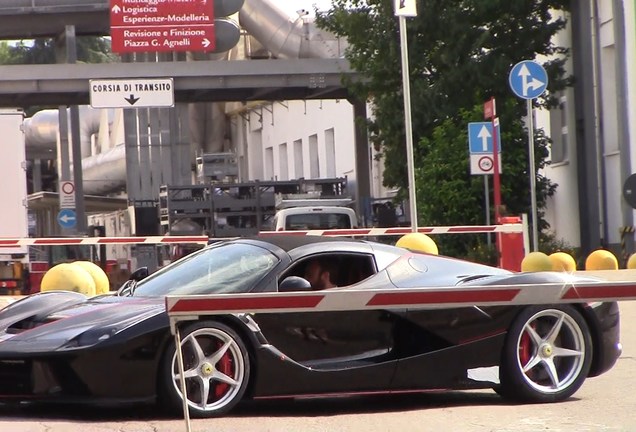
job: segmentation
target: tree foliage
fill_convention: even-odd
[[[10,65],[13,64],[52,64],[56,63],[55,49],[55,40],[48,38],[39,38],[32,40],[23,40],[10,44],[5,41],[0,43],[0,64]],[[78,63],[103,63],[116,61],[117,57],[111,54],[110,40],[100,37],[77,36],[76,42]]]
[[[510,68],[519,61],[544,56],[553,59],[543,63],[550,77],[549,95],[562,90],[571,83],[563,68],[568,49],[552,44],[552,37],[566,25],[563,19],[553,15],[553,10],[567,10],[568,0],[422,0],[417,2],[419,16],[407,19],[408,43],[419,224],[442,225],[484,223],[485,215],[483,177],[470,175],[467,139],[467,122],[483,120],[482,103],[492,96],[496,98],[503,142],[502,202],[511,214],[530,213],[530,205],[527,132],[524,128],[525,103],[514,96],[507,85]],[[317,14],[318,25],[348,40],[349,44],[346,55],[352,66],[366,77],[366,81],[347,84],[356,95],[372,100],[374,117],[369,122],[370,141],[385,155],[385,186],[407,188],[407,175],[398,19],[394,15],[393,0],[334,0],[331,10]],[[462,241],[442,240],[441,250],[446,254],[465,255],[477,240],[468,241],[464,236]],[[535,133],[536,170],[545,165],[549,141],[538,129]],[[537,203],[544,208],[546,198],[554,193],[556,185],[537,174]],[[550,107],[554,102],[549,96],[536,102]]]

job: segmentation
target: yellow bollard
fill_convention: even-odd
[[[90,274],[95,284],[96,295],[105,294],[110,291],[110,283],[108,277],[102,268],[92,262],[88,261],[76,261],[71,264],[78,266],[82,268]]]
[[[436,244],[428,235],[421,233],[410,233],[403,236],[397,241],[396,246],[405,248],[411,250],[437,255],[439,254],[438,248]]]
[[[556,252],[548,256],[552,263],[552,271],[559,271],[572,272],[576,271],[576,262],[572,256],[564,252]]]
[[[551,271],[553,267],[552,261],[550,259],[545,253],[541,252],[532,252],[527,255],[523,258],[521,265],[521,272],[528,272]]]
[[[585,270],[616,270],[619,268],[617,259],[614,254],[609,251],[601,249],[599,249],[592,252],[587,258],[585,264]]]
[[[78,292],[90,296],[94,296],[96,292],[95,288],[95,284],[90,274],[80,266],[76,266],[70,263],[61,263],[48,270],[43,277],[41,284],[41,291],[65,290]]]

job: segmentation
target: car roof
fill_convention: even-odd
[[[294,235],[275,234],[271,235],[261,235],[250,237],[247,239],[262,241],[276,246],[287,252],[306,245],[322,243],[343,242],[348,242],[354,244],[363,244],[363,241],[339,237],[330,237],[306,235]]]
[[[296,207],[283,209],[278,211],[277,214],[281,215],[298,214],[307,214],[312,213],[318,210],[327,213],[327,212],[334,213],[348,214],[350,215],[355,213],[353,209],[347,207],[329,206],[304,206],[302,207]]]

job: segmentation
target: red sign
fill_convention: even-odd
[[[486,120],[490,120],[496,116],[496,107],[495,100],[496,99],[492,98],[491,99],[485,102],[484,105],[484,119]]]
[[[212,51],[215,47],[215,36],[213,6],[213,0],[110,0],[110,8],[112,51],[119,53],[183,51]]]

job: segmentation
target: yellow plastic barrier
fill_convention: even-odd
[[[403,236],[397,241],[396,246],[401,247],[408,249],[427,253],[437,255],[440,253],[436,244],[428,235],[421,233],[410,233]]]

